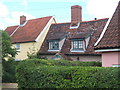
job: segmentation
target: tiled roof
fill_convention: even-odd
[[[9,34],[7,35],[11,35],[18,26],[19,25],[14,26],[7,27],[7,29],[5,31]]]
[[[115,11],[109,24],[102,38],[98,44],[99,45],[95,46],[95,49],[101,49],[110,48],[108,49],[115,48],[120,48],[120,0],[119,3]]]
[[[14,32],[17,27],[19,27],[16,31],[12,36],[12,41],[13,43],[28,42],[35,41],[36,39],[45,27],[46,25],[52,17],[53,16],[48,16],[50,17],[46,17],[34,19],[28,20],[26,24],[23,26],[16,26],[8,27],[5,31],[10,35]]]
[[[71,37],[68,38],[73,39],[80,39],[78,38],[83,39],[84,39],[90,36],[91,34],[91,32],[86,33],[88,32],[84,33],[85,32],[79,32],[77,33],[69,36]]]
[[[49,47],[49,41],[51,37],[55,39],[57,39],[63,36],[66,37],[65,41],[60,52],[60,53],[67,54],[98,54],[100,53],[95,53],[94,50],[94,43],[96,42],[100,35],[108,19],[109,18],[106,18],[104,19],[95,20],[91,21],[81,22],[79,28],[77,29],[70,29],[70,24],[72,23],[62,23],[52,24],[48,33],[45,40],[44,41],[40,50],[39,49],[39,54],[54,54],[57,52],[52,52],[48,51]],[[85,38],[89,36],[91,36],[88,46],[85,52],[72,52],[70,51],[71,47],[71,38],[78,38],[85,37]],[[58,35],[59,33],[60,35],[60,36]]]

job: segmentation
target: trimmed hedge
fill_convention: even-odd
[[[85,66],[101,66],[101,62],[81,62],[77,61],[73,62],[74,61],[61,60],[55,61],[57,60],[51,60],[37,59],[29,59],[27,60],[21,61],[25,63],[23,64],[27,64],[22,66],[24,67],[25,66],[29,67],[30,66],[48,65],[56,65],[61,66],[59,65],[66,66],[72,66],[70,65],[74,66],[78,65]],[[16,71],[15,73],[16,66],[17,66],[19,62],[17,62],[13,60],[6,61],[4,59],[2,63],[3,68],[2,72],[3,71],[2,75],[3,73],[2,78],[2,82],[7,83],[16,83],[16,79],[15,75]]]
[[[17,71],[16,75],[18,84],[18,87],[23,89],[26,88],[120,88],[120,68],[116,68],[110,67],[112,68],[98,67],[88,67],[74,66],[62,66],[63,64],[58,66],[56,65],[53,66],[50,63],[46,65],[42,65],[48,63],[45,59],[43,64],[43,62],[41,63],[38,61],[32,63],[32,61],[24,61],[20,63],[17,67],[16,71]],[[69,65],[68,63],[67,65]],[[51,66],[49,66],[50,64]]]
[[[18,64],[18,62],[11,60],[13,61],[7,61],[3,60],[2,65],[2,73],[3,71],[2,76],[2,82],[5,83],[15,83],[16,81],[15,73],[17,73],[15,71],[16,67]]]
[[[94,62],[96,61],[91,62],[87,62],[75,61],[61,60],[49,60],[43,59],[39,59],[35,58],[37,59],[29,59],[22,61],[24,64],[28,64],[25,66],[36,66],[43,65],[54,66],[58,65],[56,66],[102,66],[102,63],[100,62]]]

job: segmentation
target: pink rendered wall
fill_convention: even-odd
[[[112,67],[113,64],[120,64],[120,51],[118,52],[103,52],[102,55],[102,66],[105,67]]]

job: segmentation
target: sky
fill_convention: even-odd
[[[99,19],[106,18],[110,18],[113,13],[114,12],[119,0],[0,0],[0,29],[4,30],[9,26],[19,25],[20,16],[25,15],[27,18],[27,20],[32,19],[39,18],[47,16],[54,16],[57,22],[57,23],[66,22],[70,22],[71,20],[71,6],[75,5],[79,5],[82,6],[82,20],[85,21],[93,20],[95,18]]]

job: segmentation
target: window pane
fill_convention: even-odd
[[[18,42],[16,45],[16,50],[20,50],[20,44]]]
[[[59,42],[57,41],[53,41],[51,42],[50,43],[50,49],[58,50],[59,48]]]
[[[78,40],[77,41],[73,41],[73,49],[83,49],[83,41],[79,40],[81,41]]]

